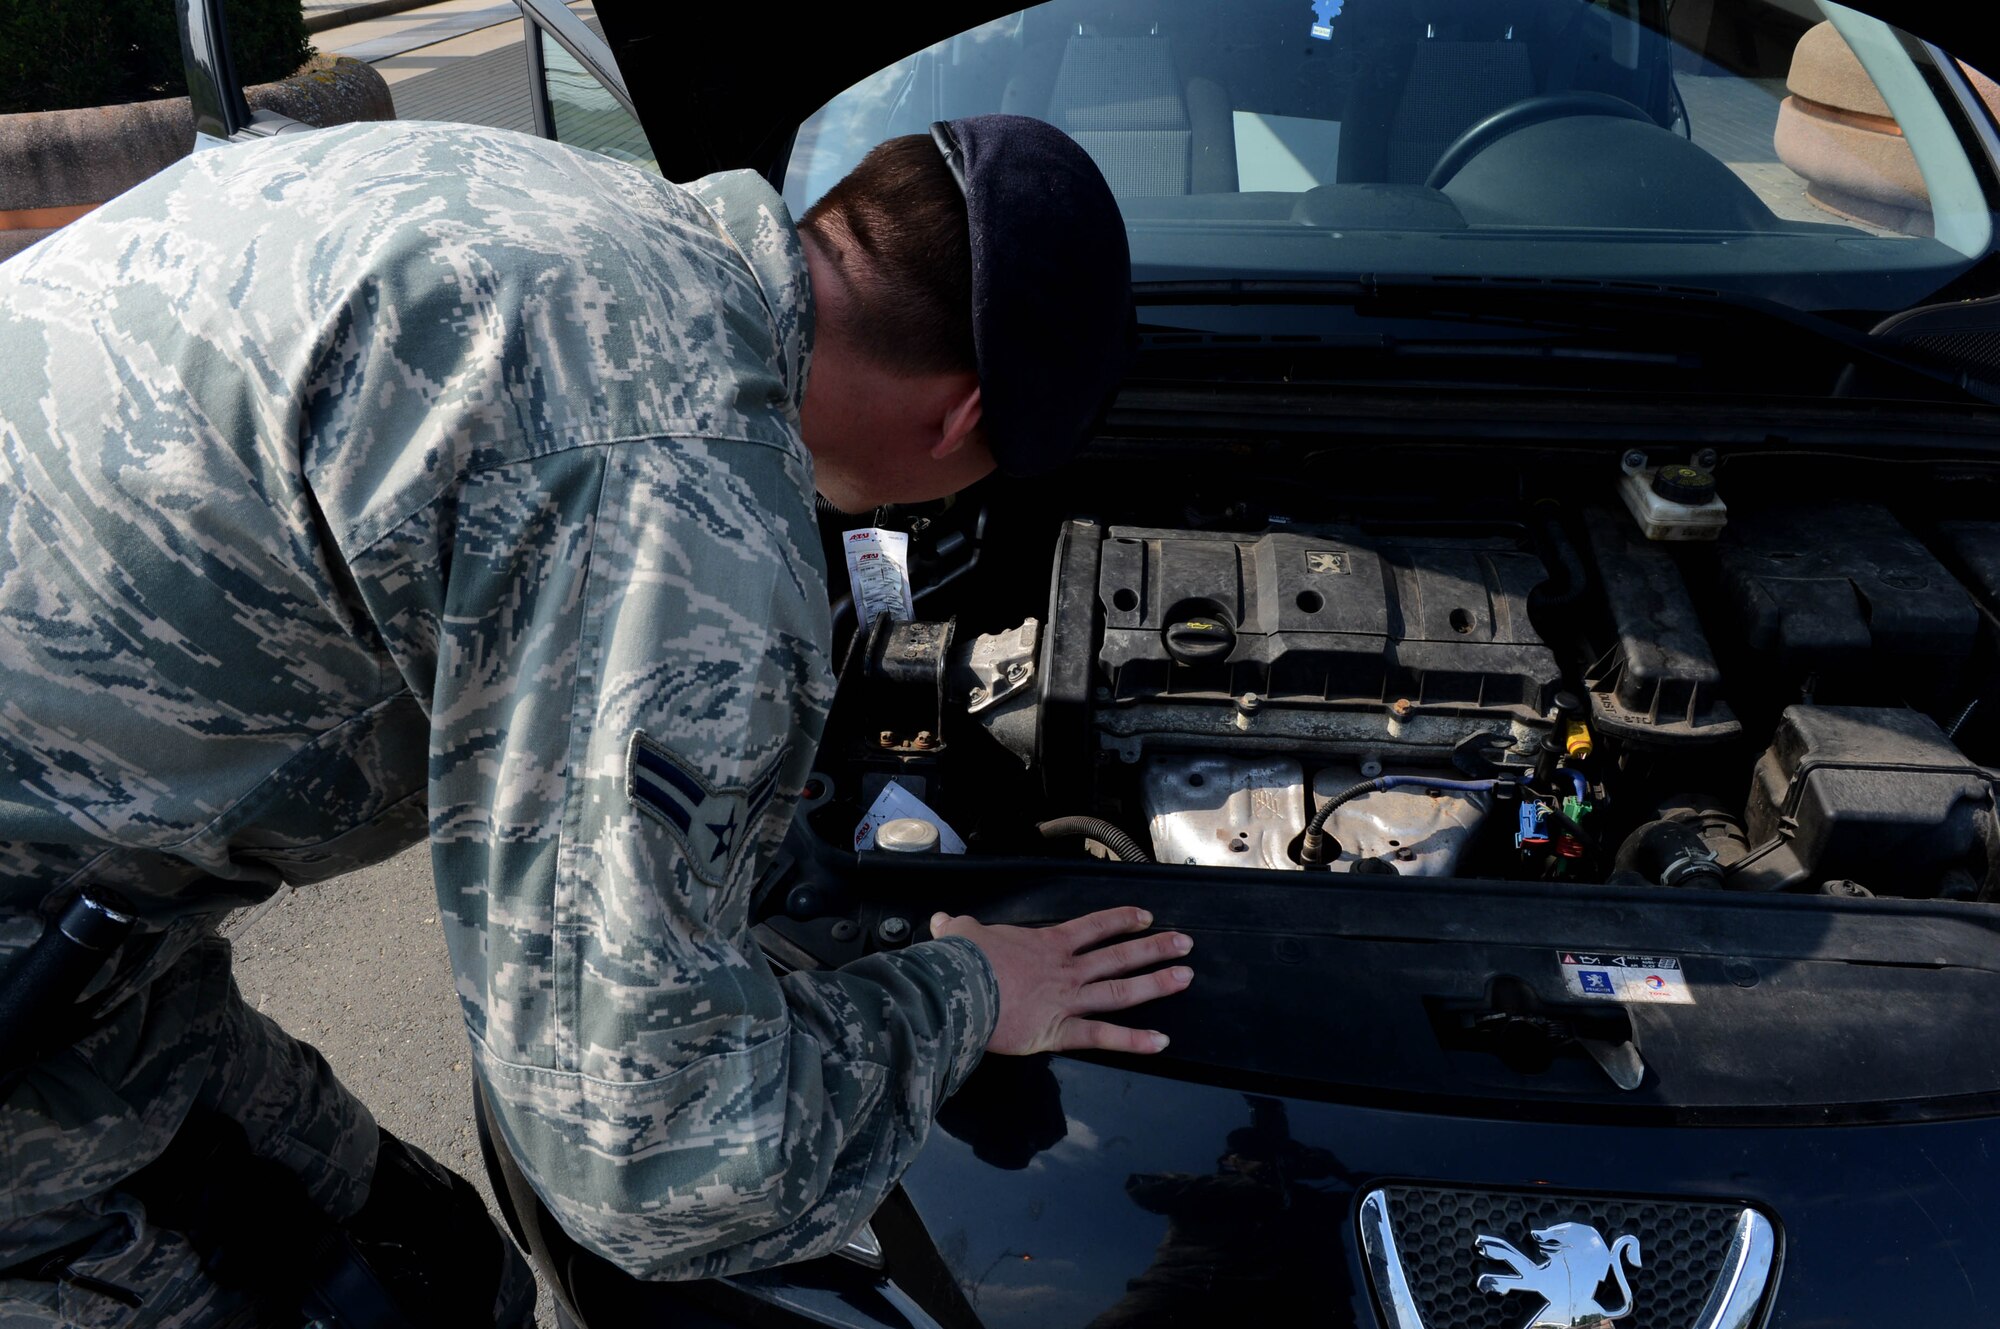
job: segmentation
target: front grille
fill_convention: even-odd
[[[1423,1329],[1523,1329],[1543,1304],[1540,1296],[1516,1290],[1505,1294],[1479,1291],[1479,1274],[1511,1272],[1477,1253],[1473,1239],[1482,1234],[1500,1237],[1539,1263],[1543,1257],[1529,1231],[1567,1222],[1589,1224],[1607,1244],[1626,1234],[1638,1237],[1641,1267],[1624,1266],[1633,1292],[1633,1313],[1617,1321],[1618,1329],[1692,1329],[1716,1282],[1742,1209],[1739,1205],[1601,1198],[1569,1195],[1389,1186],[1384,1190],[1390,1227]],[[1614,1310],[1623,1298],[1608,1278],[1597,1300]]]

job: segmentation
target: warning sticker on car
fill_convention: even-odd
[[[1591,999],[1639,1003],[1694,1004],[1694,999],[1677,956],[1561,951],[1557,955],[1566,988],[1572,996]]]

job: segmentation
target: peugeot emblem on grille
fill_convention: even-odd
[[[1363,1194],[1356,1218],[1358,1236],[1383,1329],[1587,1329],[1622,1321],[1659,1329],[1759,1329],[1771,1314],[1778,1278],[1778,1230],[1763,1212],[1746,1204],[1702,1198],[1638,1197],[1409,1183],[1384,1185]]]
[[[1594,1226],[1569,1221],[1529,1232],[1544,1258],[1536,1261],[1500,1237],[1482,1233],[1473,1242],[1480,1256],[1510,1266],[1512,1273],[1482,1273],[1476,1281],[1480,1291],[1490,1293],[1530,1292],[1543,1298],[1543,1305],[1522,1329],[1575,1329],[1623,1318],[1633,1310],[1633,1296],[1624,1266],[1627,1260],[1636,1268],[1641,1261],[1637,1236],[1619,1235],[1609,1246]],[[1597,1293],[1608,1278],[1617,1281],[1621,1303],[1614,1309],[1597,1301]]]

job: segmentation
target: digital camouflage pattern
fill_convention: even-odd
[[[831,698],[828,609],[807,454],[797,434],[813,321],[801,245],[780,199],[750,172],[678,187],[609,160],[498,130],[402,124],[344,128],[201,152],[0,268],[0,961],[35,938],[37,906],[86,882],[111,883],[137,901],[155,932],[98,1001],[121,1055],[88,1062],[92,1086],[48,1097],[45,1065],[0,1108],[0,1221],[80,1201],[156,1153],[193,1092],[179,1047],[210,1038],[199,1001],[149,1021],[134,1008],[226,909],[380,859],[428,832],[459,994],[482,1075],[513,1151],[555,1214],[578,1238],[641,1277],[703,1277],[830,1251],[865,1220],[921,1144],[936,1105],[976,1063],[998,1003],[989,966],[963,939],[924,944],[834,971],[776,977],[748,936],[748,897],[795,807]],[[127,1100],[145,1108],[109,1149],[102,1125]]]
[[[377,1126],[315,1051],[248,1006],[227,975],[227,944],[212,938],[192,948],[162,977],[135,997],[134,1003],[179,1009],[179,999],[193,998],[197,1036],[131,1039],[128,1020],[115,1021],[86,1040],[79,1056],[55,1059],[40,1081],[67,1088],[104,1072],[106,1038],[130,1040],[140,1053],[185,1057],[193,1102],[239,1121],[251,1151],[306,1178],[308,1195],[335,1219],[348,1218],[365,1202],[377,1148]],[[35,1262],[45,1251],[78,1251],[63,1261],[63,1277],[0,1279],[0,1329],[133,1329],[208,1329],[220,1325],[255,1325],[254,1309],[242,1293],[219,1287],[203,1272],[199,1255],[180,1234],[154,1225],[142,1200],[118,1186],[124,1175],[106,1166],[128,1152],[124,1141],[110,1141],[90,1153],[99,1181],[93,1193],[0,1224],[0,1268]],[[9,1106],[9,1159],[41,1153],[33,1125]],[[148,1106],[180,1112],[187,1105],[170,1091]],[[126,1303],[134,1297],[141,1302],[138,1314]]]

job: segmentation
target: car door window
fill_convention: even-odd
[[[552,139],[599,153],[657,172],[659,168],[646,135],[632,114],[546,30],[537,26],[535,35],[540,49],[544,90],[552,121]]]
[[[634,112],[610,48],[590,22],[553,0],[516,0],[528,24],[528,59],[538,132],[545,137],[657,172],[657,158]]]

